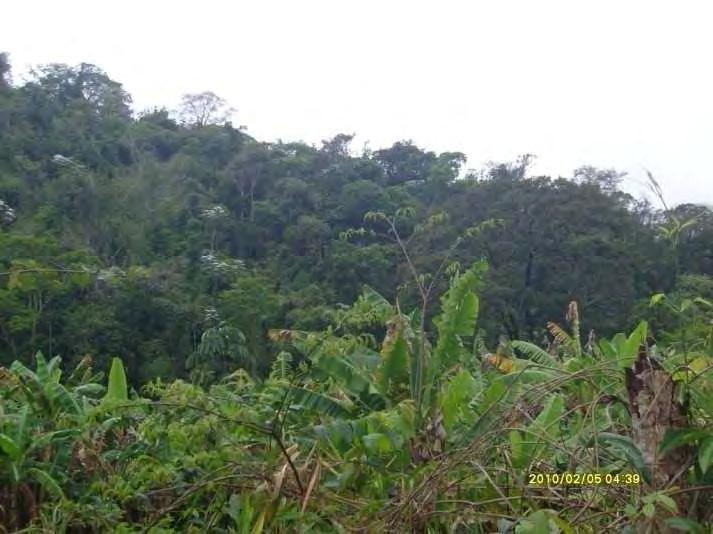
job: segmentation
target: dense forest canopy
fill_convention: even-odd
[[[262,142],[231,122],[235,110],[211,91],[185,96],[178,110],[162,108],[136,113],[123,86],[92,64],[39,66],[23,84],[12,83],[9,56],[0,53],[0,532],[31,528],[66,532],[345,532],[599,532],[624,526],[650,533],[664,528],[703,533],[710,526],[713,477],[713,383],[709,378],[713,360],[713,210],[697,204],[669,206],[654,176],[649,176],[658,207],[621,191],[623,172],[584,166],[568,177],[532,176],[530,155],[473,171],[461,152],[432,152],[405,139],[377,150],[351,148],[352,134],[339,134],[315,147],[301,142]],[[602,472],[609,476],[637,476],[598,494],[532,488],[527,473]]]
[[[499,223],[461,246],[453,258],[464,265],[485,256],[492,269],[482,296],[485,330],[492,340],[500,336],[541,340],[547,320],[559,317],[569,300],[579,301],[586,329],[607,335],[632,322],[632,310],[652,293],[671,291],[680,275],[713,275],[713,212],[701,206],[683,205],[670,210],[682,220],[691,220],[673,248],[658,229],[664,213],[618,190],[621,173],[587,167],[577,170],[571,179],[526,176],[530,157],[478,171],[465,171],[465,155],[456,152],[434,153],[402,140],[385,149],[355,153],[350,148],[351,135],[338,135],[316,147],[300,143],[264,143],[227,122],[229,106],[212,92],[186,96],[177,114],[162,108],[133,115],[130,95],[94,65],[39,67],[24,85],[11,85],[9,61],[3,56],[0,96],[0,194],[6,214],[0,238],[5,281],[0,300],[2,323],[0,362],[29,358],[35,349],[72,358],[89,353],[105,363],[110,356],[122,356],[134,380],[186,375],[202,334],[212,321],[226,321],[247,337],[246,356],[257,373],[267,370],[272,355],[265,336],[268,327],[322,328],[337,305],[354,301],[365,283],[388,297],[412,302],[415,295],[397,247],[372,226],[367,234],[344,233],[364,226],[365,213],[412,208],[411,216],[400,222],[401,231],[413,235],[414,262],[426,272],[433,272],[455,237],[467,228],[492,219]],[[441,224],[428,224],[439,214]]]

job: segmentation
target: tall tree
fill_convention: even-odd
[[[204,92],[193,94],[187,94],[182,97],[181,106],[179,111],[179,115],[183,123],[187,125],[200,128],[212,124],[221,124],[226,122],[231,118],[235,111],[226,101],[211,91],[204,91]]]

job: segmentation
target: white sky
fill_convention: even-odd
[[[175,107],[183,93],[213,90],[238,109],[235,123],[247,125],[250,134],[262,140],[303,140],[312,144],[339,133],[356,133],[355,150],[367,142],[375,149],[405,138],[434,151],[458,150],[468,154],[468,166],[477,168],[490,160],[509,160],[528,152],[539,156],[533,172],[569,176],[575,167],[586,164],[629,171],[633,180],[642,180],[646,166],[662,184],[670,203],[690,201],[713,204],[713,63],[713,3],[708,1],[600,0],[595,2],[535,0],[448,1],[438,0],[212,1],[4,0],[0,49],[10,53],[17,83],[30,65],[52,62],[97,64],[133,94],[136,110],[158,105]]]

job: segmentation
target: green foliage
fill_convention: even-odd
[[[557,396],[551,396],[536,419],[522,432],[514,431],[510,432],[511,446],[513,453],[512,461],[515,468],[522,469],[528,467],[532,461],[537,459],[548,447],[549,443],[559,438],[559,423],[564,407],[563,397]]]
[[[617,453],[622,455],[626,459],[630,466],[641,474],[648,480],[651,476],[646,467],[642,453],[630,437],[604,432],[597,435],[597,439],[603,444],[610,445],[615,449]]]
[[[653,488],[648,463],[631,436],[629,414],[595,399],[621,394],[625,382],[618,359],[634,341],[641,342],[645,326],[607,342],[615,358],[597,360],[592,352],[572,353],[563,365],[551,357],[542,365],[537,347],[514,341],[512,347],[532,357],[504,370],[473,366],[461,340],[472,333],[475,316],[471,303],[481,266],[453,278],[436,320],[439,335],[450,336],[459,352],[457,358],[428,359],[428,365],[440,364],[432,414],[421,419],[406,382],[417,337],[411,326],[417,316],[393,315],[394,307],[368,287],[357,303],[334,318],[339,322],[323,331],[274,330],[268,336],[284,350],[265,381],[253,381],[246,372],[234,372],[208,389],[181,381],[147,383],[141,396],[129,401],[122,360],[113,360],[106,393],[96,382],[86,360],[63,382],[59,358],[48,361],[38,352],[34,371],[18,362],[0,374],[4,386],[0,424],[0,479],[8,489],[0,495],[4,523],[14,528],[41,528],[62,523],[67,529],[98,528],[116,531],[124,529],[282,531],[351,529],[373,523],[385,530],[410,531],[424,522],[437,529],[457,521],[479,530],[501,529],[506,522],[518,532],[575,531],[586,502],[595,503],[628,525],[664,524],[686,531],[700,531],[709,519],[680,516],[683,505],[699,515],[697,505],[677,500],[675,491]],[[711,464],[710,423],[713,413],[695,412],[707,422],[669,433],[661,444],[661,454],[693,446],[696,462],[687,466],[686,481],[693,486],[704,483]],[[598,491],[559,497],[550,488],[528,485],[531,474],[566,472],[614,477],[642,473],[641,484],[599,486]],[[380,321],[386,332],[381,355],[374,350],[371,337],[358,335],[358,329],[371,329]],[[435,494],[442,508],[438,518],[428,518],[418,510]],[[608,518],[593,510],[585,519],[597,529],[606,529]],[[478,514],[476,506],[485,506],[488,514]],[[297,365],[288,349],[304,362]],[[122,401],[109,407],[107,398]],[[507,486],[508,500],[500,495]]]
[[[438,332],[438,341],[435,346],[431,357],[422,364],[428,367],[422,371],[426,378],[425,383],[419,383],[419,388],[424,390],[425,404],[429,403],[434,391],[439,387],[439,375],[453,366],[464,361],[465,352],[462,337],[473,337],[479,309],[479,302],[476,292],[482,285],[486,266],[485,262],[478,262],[463,273],[454,277],[448,290],[441,299],[442,313],[433,320]]]
[[[530,342],[518,340],[514,340],[510,342],[510,346],[523,354],[528,359],[541,365],[546,366],[558,367],[559,365],[553,355],[540,347]]]
[[[501,336],[539,343],[545,323],[559,313],[565,301],[575,299],[588,311],[581,328],[609,336],[628,319],[632,309],[652,292],[671,294],[687,275],[709,276],[713,217],[705,207],[686,205],[659,214],[616,189],[621,176],[612,170],[577,169],[573,181],[526,177],[529,156],[457,180],[465,161],[462,153],[432,153],[403,140],[381,150],[358,153],[347,148],[351,136],[338,135],[317,148],[298,143],[262,143],[225,121],[230,106],[210,92],[186,96],[179,124],[162,108],[131,116],[129,95],[95,65],[81,66],[51,65],[37,69],[24,85],[3,87],[0,102],[3,141],[0,145],[0,199],[4,221],[0,235],[0,320],[0,360],[6,364],[42,348],[48,354],[94,354],[105,371],[116,354],[127,364],[129,382],[199,374],[212,381],[235,362],[230,357],[217,358],[214,370],[194,361],[204,328],[199,319],[209,304],[218,308],[227,324],[246,336],[245,354],[254,374],[265,376],[273,356],[264,334],[270,327],[323,328],[337,304],[357,299],[364,284],[409,308],[417,297],[410,270],[393,239],[386,214],[394,214],[394,229],[407,236],[415,268],[433,282],[432,301],[446,290],[436,274],[451,265],[469,265],[485,254],[491,267],[488,282],[479,290],[478,307],[488,310],[479,320],[491,343]],[[662,237],[653,221],[663,218],[669,233]],[[458,251],[448,252],[459,237]]]
[[[126,377],[122,361],[118,358],[113,358],[111,368],[108,377],[108,387],[105,399],[116,401],[124,401],[128,400],[128,389]]]
[[[455,375],[443,386],[439,402],[439,406],[444,418],[444,424],[446,431],[453,429],[454,425],[460,420],[462,416],[470,412],[469,407],[469,402],[479,393],[478,389],[479,385],[477,380],[466,370],[462,370]]]
[[[386,340],[382,352],[383,359],[380,369],[380,382],[381,388],[385,391],[398,386],[407,384],[408,379],[410,352],[402,327],[400,328],[396,327],[392,340]]]
[[[129,94],[94,65],[50,65],[36,70],[22,86],[9,84],[7,56],[0,55],[0,360],[0,450],[0,524],[6,531],[56,532],[606,532],[614,530],[709,532],[713,477],[713,263],[713,214],[707,207],[687,205],[657,211],[618,190],[619,172],[584,167],[569,180],[527,176],[530,156],[459,177],[466,159],[458,152],[428,152],[405,140],[372,152],[350,150],[351,135],[338,135],[317,147],[299,143],[261,143],[227,121],[233,110],[212,92],[185,96],[179,123],[163,108],[132,116]],[[670,414],[680,407],[685,418],[662,417],[646,428],[648,411],[636,412],[634,401],[652,403],[643,378],[624,380],[642,353],[666,381]],[[576,487],[529,484],[531,475],[560,473],[641,476],[641,483]],[[667,430],[655,449],[666,461],[657,466],[640,442]],[[677,472],[662,485],[659,478],[670,466]]]

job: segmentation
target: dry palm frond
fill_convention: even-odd
[[[581,355],[580,323],[580,320],[578,308],[576,301],[570,301],[566,315],[566,319],[571,328],[571,336],[574,341],[574,346],[577,356]]]
[[[294,338],[294,332],[290,330],[284,329],[271,329],[268,333],[268,337],[271,341],[276,342],[291,342]]]
[[[565,347],[574,355],[578,355],[577,342],[561,327],[555,323],[551,322],[547,322],[547,329],[554,339],[555,343],[560,346]]]
[[[514,368],[514,361],[506,356],[499,353],[494,354],[487,354],[485,359],[488,363],[499,371],[504,374],[508,374],[512,372]]]

